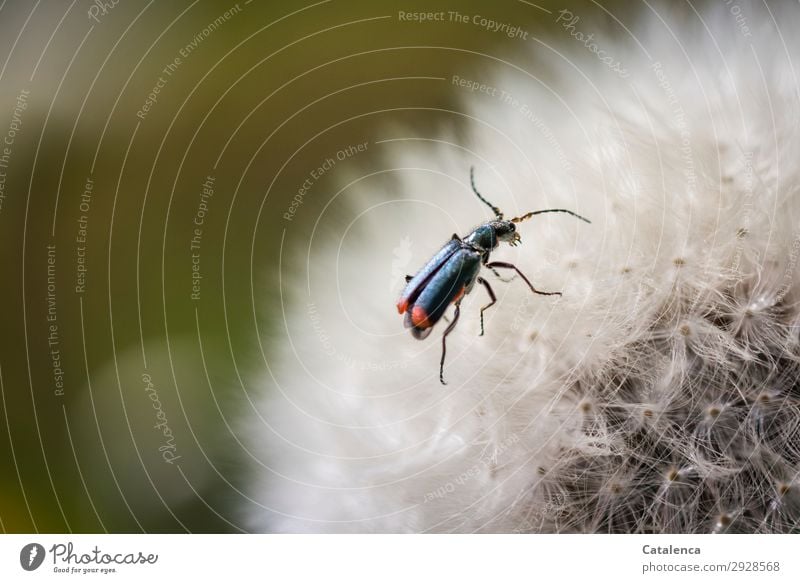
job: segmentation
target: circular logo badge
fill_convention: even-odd
[[[40,567],[45,558],[45,550],[43,546],[37,543],[30,543],[23,547],[20,553],[20,563],[23,569],[27,571],[33,571]]]

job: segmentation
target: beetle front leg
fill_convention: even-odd
[[[561,296],[563,294],[560,292],[544,292],[537,290],[522,272],[514,265],[509,263],[503,262],[493,262],[485,264],[489,268],[500,268],[511,269],[515,270],[520,277],[526,282],[531,290],[535,293],[541,295],[557,295]]]
[[[510,278],[503,278],[499,272],[495,269],[491,267],[491,270],[496,277],[501,281],[504,283],[508,283],[512,281],[517,276],[513,276]]]
[[[491,300],[491,302],[482,307],[480,311],[480,315],[481,331],[480,335],[483,336],[484,334],[484,311],[496,303],[496,296],[491,287],[487,281],[481,277],[477,277],[477,282],[484,285]]]
[[[443,368],[445,360],[446,350],[446,337],[454,328],[459,318],[460,312],[460,300],[455,306],[454,319],[445,330],[442,339],[442,354],[440,362],[440,383],[444,385],[448,384],[444,381],[443,374]]]

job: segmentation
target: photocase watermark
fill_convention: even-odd
[[[143,121],[157,103],[161,92],[190,56],[210,35],[236,15],[243,10],[237,2],[235,5],[204,27],[190,42],[180,49],[173,59],[162,68],[161,73],[155,83],[151,88],[145,100],[135,115]]]
[[[423,23],[428,22],[445,22],[472,25],[494,33],[501,33],[512,39],[528,40],[529,32],[519,26],[489,18],[480,14],[466,14],[455,11],[417,12],[398,11],[398,21],[403,22]]]
[[[437,499],[443,498],[456,491],[457,488],[464,485],[471,480],[487,471],[493,471],[497,466],[499,457],[508,450],[511,446],[519,441],[519,436],[516,434],[511,434],[496,446],[489,455],[482,455],[476,463],[468,469],[462,472],[455,478],[449,481],[432,491],[428,492],[424,495],[423,502],[427,503]]]
[[[84,190],[79,199],[79,210],[80,214],[77,220],[78,225],[75,240],[75,257],[76,261],[75,268],[76,281],[74,289],[76,294],[83,294],[86,289],[86,277],[87,273],[86,254],[86,248],[88,237],[88,219],[92,201],[94,186],[94,182],[91,176],[86,179]]]
[[[751,228],[751,218],[753,207],[753,199],[754,177],[753,163],[754,153],[751,151],[744,151],[742,162],[744,167],[744,180],[742,186],[744,192],[744,196],[742,204],[742,225],[737,232],[737,242],[732,265],[732,270],[738,273],[740,269],[741,261],[744,251],[744,240]]]
[[[526,103],[521,101],[506,91],[501,91],[500,100],[507,105],[518,111],[521,116],[532,124],[541,134],[552,148],[565,171],[570,172],[572,169],[572,165],[569,161],[560,142],[556,138],[552,130],[546,122],[534,112],[534,110]]]
[[[511,93],[492,85],[457,75],[452,75],[451,84],[475,94],[485,95],[500,100],[503,104],[511,107],[538,130],[552,148],[564,170],[568,172],[572,171],[572,165],[567,158],[563,148],[550,127],[528,104],[518,99]]]
[[[152,427],[160,431],[164,439],[163,444],[158,449],[165,463],[173,464],[183,456],[177,455],[177,449],[173,432],[169,425],[167,416],[164,410],[156,389],[151,377],[148,373],[143,373],[141,379],[144,384],[144,390],[151,401],[153,408],[156,412],[157,424]]]
[[[153,553],[145,553],[141,551],[127,552],[106,552],[96,545],[87,551],[77,550],[72,542],[54,544],[47,550],[39,543],[28,543],[21,549],[19,557],[21,568],[26,571],[35,571],[43,565],[49,554],[51,560],[52,572],[56,573],[77,575],[98,574],[109,574],[118,572],[118,566],[143,566],[157,564],[160,555]]]
[[[284,220],[288,221],[292,221],[299,208],[304,202],[305,197],[317,181],[321,179],[324,175],[331,171],[337,163],[343,161],[367,150],[369,143],[367,141],[356,144],[349,145],[337,151],[333,157],[328,157],[319,164],[318,167],[310,171],[307,177],[290,202],[286,211],[283,215]]]
[[[430,12],[414,12],[398,11],[398,20],[402,22],[413,22],[417,23],[432,22],[442,22],[447,21],[445,17],[446,13],[444,11]]]
[[[456,11],[448,11],[449,21],[464,24],[470,24],[494,33],[501,33],[512,39],[528,40],[528,32],[520,27],[506,22],[496,21],[478,14],[470,15],[460,13]]]
[[[0,213],[2,213],[6,196],[6,192],[7,170],[11,161],[14,143],[18,135],[22,128],[23,112],[27,109],[30,92],[23,88],[17,96],[15,106],[12,111],[12,116],[7,128],[0,147]]]
[[[752,33],[747,23],[747,20],[743,12],[741,7],[732,0],[723,0],[723,1],[727,7],[728,5],[730,14],[734,16],[738,28],[743,37],[748,38],[752,37]]]
[[[64,396],[64,383],[65,373],[63,368],[60,348],[61,340],[58,319],[56,277],[56,244],[47,244],[46,291],[46,312],[48,349],[54,386],[54,395],[60,397]]]
[[[196,301],[200,299],[201,285],[201,281],[203,277],[201,269],[201,246],[205,225],[206,218],[209,211],[209,204],[214,195],[215,176],[209,174],[201,186],[198,204],[192,223],[192,235],[190,241],[189,248],[191,256],[191,286],[190,299]]]
[[[382,371],[393,370],[408,367],[407,362],[396,360],[384,360],[377,362],[356,359],[338,350],[328,333],[322,325],[321,319],[316,306],[313,302],[307,305],[308,315],[317,338],[322,347],[324,354],[337,360],[352,369],[366,371]]]
[[[453,75],[451,79],[451,84],[464,88],[473,93],[479,93],[487,95],[491,97],[497,97],[499,93],[506,93],[495,87],[488,84],[473,80],[464,78],[458,75]]]
[[[600,48],[594,38],[594,33],[586,34],[575,27],[580,21],[580,17],[575,15],[568,9],[562,9],[558,14],[555,22],[560,23],[563,29],[567,31],[576,40],[580,42],[603,63],[611,70],[618,74],[622,78],[626,78],[630,76],[630,72],[622,66],[621,62],[608,54],[606,50]]]
[[[636,295],[632,305],[627,311],[628,320],[627,323],[631,328],[640,324],[640,317],[639,310],[641,306],[658,288],[654,279],[649,275],[645,275],[638,280]]]
[[[167,80],[163,76],[159,76],[154,86],[150,90],[144,102],[136,114],[141,120],[145,119],[149,112],[158,101],[158,97],[161,91],[167,85]]]
[[[557,518],[561,516],[565,513],[565,509],[567,498],[565,494],[561,493],[556,493],[548,495],[542,510],[544,515],[550,518]]]
[[[37,543],[29,543],[22,548],[20,552],[20,566],[26,571],[33,571],[39,568],[45,559],[46,555],[44,547]]]
[[[88,18],[99,24],[102,18],[109,14],[111,10],[119,4],[120,0],[94,0],[94,1],[87,11]]]
[[[686,115],[678,100],[676,93],[660,62],[656,61],[651,66],[659,86],[664,91],[673,114],[676,128],[680,136],[680,143],[679,150],[682,158],[686,165],[684,172],[687,182],[687,193],[691,198],[695,193],[697,181],[692,145],[692,134],[686,119]]]
[[[800,255],[800,233],[794,237],[791,248],[787,265],[784,273],[783,282],[776,296],[775,303],[777,304],[782,302],[792,285],[794,277],[794,273],[796,269],[798,261],[798,255]]]
[[[108,574],[117,573],[120,566],[144,566],[156,564],[159,559],[159,555],[154,553],[145,553],[141,551],[129,552],[106,552],[96,545],[87,551],[76,550],[73,542],[52,544],[48,552],[52,560],[52,571],[55,573],[75,575],[100,574]],[[45,559],[45,549],[40,545],[36,545],[36,552],[41,552],[41,561]],[[23,550],[23,551],[34,545],[28,545]]]

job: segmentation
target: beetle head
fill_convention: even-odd
[[[519,233],[517,233],[515,224],[513,222],[504,220],[492,221],[492,227],[493,227],[498,241],[503,241],[508,243],[513,246],[517,245],[521,240]]]

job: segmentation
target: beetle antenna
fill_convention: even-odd
[[[564,209],[546,209],[548,210],[543,210],[531,212],[525,214],[521,216],[510,219],[510,221],[514,223],[518,223],[528,219],[535,215],[546,213],[560,212],[569,214],[587,223],[591,224],[591,221],[571,211]]]
[[[495,206],[483,197],[478,191],[475,185],[474,176],[474,166],[470,168],[470,176],[471,184],[473,191],[481,201],[491,208],[495,215],[498,220],[503,220],[503,214],[498,207]]]

